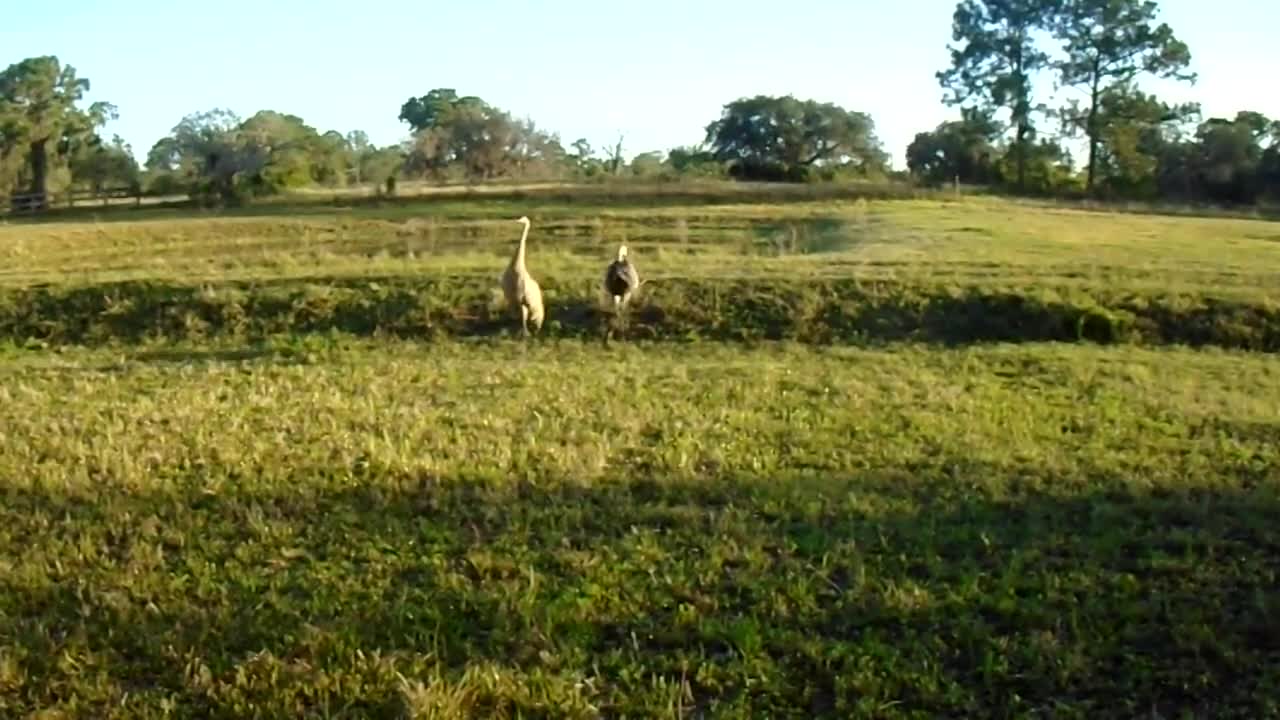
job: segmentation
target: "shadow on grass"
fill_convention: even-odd
[[[1274,482],[1251,489],[1142,490],[1120,478],[1074,478],[1075,495],[1047,494],[1055,479],[943,458],[920,466],[839,478],[618,479],[600,484],[415,475],[378,467],[317,468],[264,478],[243,468],[190,468],[159,484],[168,489],[139,494],[100,482],[77,492],[7,487],[1,512],[7,573],[0,574],[0,606],[8,645],[0,704],[19,714],[62,702],[83,709],[132,706],[138,714],[158,714],[162,698],[184,714],[223,718],[254,711],[296,715],[339,706],[366,717],[449,709],[476,716],[518,712],[534,716],[653,715],[908,717],[1047,715],[1064,717],[1266,717],[1279,711],[1280,509]]]

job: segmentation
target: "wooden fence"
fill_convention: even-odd
[[[119,187],[103,189],[99,191],[87,190],[78,190],[59,193],[47,193],[43,196],[45,201],[45,209],[74,207],[86,205],[99,204],[103,206],[124,204],[121,200],[132,200],[133,205],[140,206],[142,202],[142,194],[138,188]],[[41,212],[40,203],[41,195],[34,193],[20,193],[0,198],[0,214],[33,214]]]

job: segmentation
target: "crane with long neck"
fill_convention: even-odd
[[[543,322],[544,312],[540,287],[529,272],[526,265],[527,241],[531,224],[529,217],[523,216],[517,220],[523,225],[522,235],[516,250],[502,278],[503,289],[509,308],[520,315],[522,331],[526,337],[529,333],[529,325],[533,326],[534,331],[539,330]]]
[[[527,240],[531,226],[531,222],[528,217],[522,216],[518,220],[523,226],[521,237],[511,262],[514,267],[521,270],[526,270],[526,254]]]

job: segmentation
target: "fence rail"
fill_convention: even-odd
[[[35,214],[47,209],[59,207],[75,207],[78,203],[82,205],[100,203],[103,207],[112,204],[112,200],[132,199],[135,206],[141,206],[142,194],[138,188],[124,187],[97,190],[77,190],[60,193],[19,193],[0,198],[0,214]]]

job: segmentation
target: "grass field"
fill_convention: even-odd
[[[497,279],[518,236],[513,217],[528,213],[535,222],[529,264],[545,289],[550,337],[594,337],[600,330],[598,278],[619,242],[627,242],[650,284],[635,309],[631,331],[635,338],[732,340],[791,339],[820,343],[907,340],[949,343],[1046,340],[1205,345],[1254,350],[1280,351],[1280,307],[1275,300],[1280,262],[1280,225],[1265,221],[1123,215],[1041,208],[992,200],[805,200],[748,204],[732,195],[694,201],[679,197],[503,196],[483,201],[444,198],[427,204],[273,207],[234,217],[176,217],[173,210],[106,213],[103,221],[0,225],[0,338],[80,344],[151,339],[200,341],[215,337],[255,338],[302,330],[418,338],[492,335],[512,329],[498,302]]]
[[[0,227],[0,717],[1280,717],[1280,311],[1276,303],[1280,225],[1261,221],[1101,214],[974,199],[616,200],[557,196],[263,209],[234,216],[154,210]],[[522,344],[492,298],[522,213],[534,218],[530,264],[546,288],[552,312],[544,336]],[[619,342],[601,346],[593,286],[622,240],[652,284]]]

